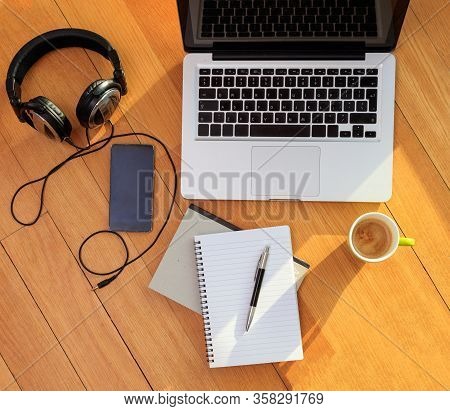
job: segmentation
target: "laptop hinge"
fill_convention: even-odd
[[[321,45],[319,47],[317,43],[305,43],[300,46],[295,44],[289,45],[284,44],[283,48],[276,48],[276,44],[260,43],[249,44],[247,43],[234,43],[231,49],[229,44],[219,42],[214,44],[213,49],[213,60],[219,61],[228,60],[325,60],[365,60],[364,43],[355,42],[350,44],[341,42],[333,44]]]

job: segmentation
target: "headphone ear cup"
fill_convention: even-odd
[[[70,137],[72,129],[70,122],[62,111],[57,105],[47,98],[43,96],[39,96],[32,99],[27,103],[27,107],[24,114],[28,117],[29,121],[27,122],[30,124],[38,131],[50,138],[58,138],[62,141]]]
[[[113,80],[96,80],[84,91],[76,107],[76,114],[81,125],[86,128],[95,128],[100,126],[110,119],[118,105],[122,94],[122,89],[119,83],[118,83]]]

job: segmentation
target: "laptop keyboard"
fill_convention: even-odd
[[[251,68],[199,68],[198,113],[198,138],[205,139],[262,138],[266,137],[287,138],[324,138],[326,142],[338,139],[362,139],[372,140],[377,138],[378,68]]]
[[[373,37],[377,36],[377,28],[375,0],[216,0],[204,0],[202,22],[200,34],[202,38],[246,38],[253,37],[257,38],[292,37]]]

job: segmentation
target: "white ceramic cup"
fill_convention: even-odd
[[[384,214],[376,212],[371,212],[362,215],[355,220],[350,228],[348,235],[348,242],[351,252],[358,258],[363,261],[372,263],[384,261],[391,257],[396,251],[399,245],[406,246],[411,246],[415,245],[415,239],[402,237],[401,238],[399,229],[394,220]],[[353,238],[353,232],[356,226],[363,221],[368,219],[375,219],[380,221],[388,227],[391,233],[391,243],[385,254],[377,258],[368,258],[359,253],[358,249],[354,246],[352,238]]]

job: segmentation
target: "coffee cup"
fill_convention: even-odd
[[[388,259],[394,254],[399,246],[414,246],[416,241],[412,238],[401,237],[399,229],[394,220],[384,214],[376,212],[371,212],[362,215],[355,220],[350,228],[348,235],[348,242],[351,252],[359,259],[366,262],[380,262]]]

